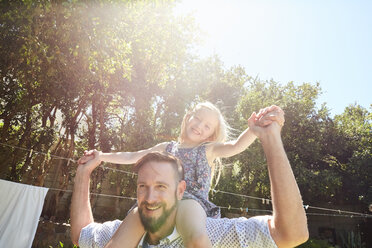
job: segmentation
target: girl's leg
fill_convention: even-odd
[[[144,228],[139,217],[138,208],[136,207],[128,214],[119,227],[111,239],[105,247],[106,248],[132,247],[137,247],[138,244],[145,232]]]
[[[178,207],[176,221],[176,226],[178,231],[181,235],[183,239],[186,248],[202,247],[200,248],[212,247],[211,242],[207,234],[206,227],[206,214],[204,210],[197,201],[189,199],[187,200],[180,200]]]

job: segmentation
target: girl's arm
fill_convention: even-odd
[[[211,143],[209,146],[208,144],[206,152],[209,161],[214,161],[215,158],[220,157],[230,157],[242,152],[254,142],[257,137],[248,127],[236,140],[224,143]],[[274,121],[277,121],[282,127],[284,122],[284,116],[283,112],[280,107],[274,105],[261,110],[258,115],[254,117],[258,122],[260,126],[266,126],[270,124]],[[248,121],[252,118],[252,116]]]
[[[230,157],[242,152],[243,151],[254,142],[257,137],[248,127],[236,140],[224,143],[212,143],[208,145],[207,144],[206,150],[207,156],[209,161],[214,161],[215,158],[220,157],[227,158],[225,157]]]
[[[158,144],[151,148],[134,152],[127,152],[105,153],[100,152],[102,151],[93,150],[89,151],[84,154],[84,157],[79,160],[79,163],[82,164],[97,156],[100,162],[101,161],[119,164],[133,164],[135,163],[141,158],[148,153],[156,151],[161,152],[165,151],[166,147],[168,144],[168,142],[164,142]]]

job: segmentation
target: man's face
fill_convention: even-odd
[[[167,162],[148,162],[142,166],[138,172],[137,189],[137,193],[138,209],[142,223],[147,231],[154,234],[156,232],[167,223],[173,224],[175,216],[177,203],[181,198],[179,186],[175,178],[175,174],[171,164]]]

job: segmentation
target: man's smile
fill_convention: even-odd
[[[161,206],[159,203],[158,205],[152,205],[154,206],[149,205],[146,205],[146,209],[152,211],[159,209]]]

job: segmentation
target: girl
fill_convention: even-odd
[[[181,126],[181,132],[177,142],[174,141],[161,143],[151,148],[135,152],[104,153],[96,151],[85,152],[84,156],[78,163],[84,163],[90,159],[92,155],[98,156],[101,161],[122,164],[134,164],[143,156],[150,152],[157,151],[166,151],[176,156],[182,161],[185,173],[186,189],[183,199],[178,206],[176,222],[177,231],[181,234],[186,247],[212,247],[205,228],[206,217],[220,218],[220,209],[208,200],[208,194],[210,189],[211,177],[215,170],[215,162],[220,158],[230,157],[244,151],[257,138],[248,128],[234,141],[226,142],[230,128],[218,108],[208,102],[198,104],[184,116]],[[116,244],[121,247],[136,247],[144,232],[136,207],[124,220],[120,227],[109,243],[112,245]],[[252,114],[250,118],[254,118],[262,126],[268,125],[273,121],[278,121],[281,126],[284,122],[283,115],[278,114],[283,111],[277,106],[271,106],[260,111],[258,115]]]

